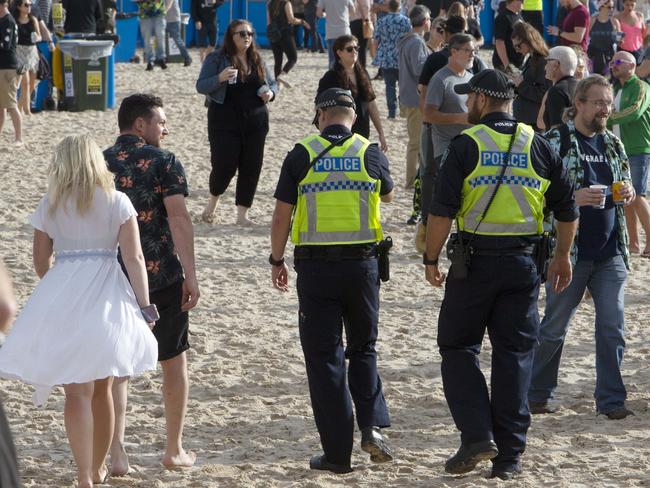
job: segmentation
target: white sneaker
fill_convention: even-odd
[[[277,82],[282,85],[288,89],[290,89],[293,87],[291,83],[284,79],[279,76],[277,78]]]

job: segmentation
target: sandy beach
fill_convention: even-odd
[[[488,464],[463,477],[444,475],[444,460],[456,450],[460,441],[443,394],[436,341],[437,317],[444,290],[432,288],[425,280],[421,258],[413,246],[413,228],[404,224],[410,213],[412,193],[404,190],[406,127],[404,119],[387,120],[383,82],[373,81],[383,121],[397,194],[395,203],[382,206],[385,232],[393,238],[391,281],[382,285],[378,364],[394,426],[386,430],[397,455],[392,464],[372,465],[360,449],[358,432],[352,461],[355,471],[342,477],[308,470],[308,458],[321,450],[312,416],[303,360],[298,337],[295,273],[290,274],[291,293],[281,294],[272,288],[267,260],[270,247],[269,231],[274,202],[273,195],[283,157],[299,139],[312,132],[313,102],[318,80],[325,70],[327,56],[300,52],[297,66],[288,78],[295,88],[283,90],[271,105],[271,127],[266,146],[264,166],[251,216],[260,225],[247,229],[235,225],[234,184],[221,199],[219,223],[210,226],[199,219],[208,194],[209,150],[204,100],[193,88],[199,71],[198,51],[191,50],[196,62],[189,69],[173,63],[166,71],[145,72],[142,64],[117,64],[116,89],[118,100],[135,91],[151,91],[164,99],[170,133],[163,144],[184,163],[190,186],[188,205],[194,221],[197,266],[202,295],[198,307],[191,314],[190,395],[184,445],[198,454],[197,466],[187,471],[165,471],[160,464],[164,432],[160,370],[132,380],[125,437],[133,471],[128,477],[109,479],[109,486],[163,488],[235,487],[496,486],[505,483],[486,479]],[[570,329],[564,352],[557,395],[563,408],[555,415],[534,417],[523,462],[524,471],[514,487],[650,486],[650,448],[647,441],[650,424],[650,346],[646,329],[650,324],[650,261],[634,256],[626,294],[627,349],[622,371],[628,390],[628,405],[637,415],[618,422],[596,415],[593,397],[595,379],[594,308],[590,299],[582,303]],[[38,280],[31,264],[32,227],[26,222],[46,188],[46,173],[53,148],[65,135],[90,132],[102,148],[112,145],[117,133],[117,110],[102,112],[44,112],[24,118],[24,148],[12,147],[13,130],[8,119],[0,139],[0,168],[4,182],[0,195],[0,254],[10,270],[21,307]],[[32,407],[30,386],[0,379],[0,394],[14,434],[25,487],[73,487],[76,472],[63,427],[63,389],[56,389],[45,409]],[[490,345],[486,339],[481,359],[485,374],[489,377]],[[266,62],[271,62],[271,51],[263,51]]]

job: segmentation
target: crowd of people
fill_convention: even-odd
[[[621,369],[624,352],[624,293],[631,255],[650,257],[649,243],[642,250],[639,226],[650,237],[650,206],[646,200],[650,163],[650,53],[646,20],[635,2],[560,0],[557,24],[545,22],[541,0],[509,0],[494,2],[494,45],[490,69],[481,55],[480,1],[268,0],[267,34],[273,53],[273,70],[262,60],[251,21],[232,20],[219,46],[216,13],[220,1],[195,0],[191,9],[199,35],[201,67],[195,90],[205,96],[211,167],[208,199],[201,219],[210,225],[218,221],[217,203],[236,176],[237,225],[254,225],[248,214],[256,193],[270,121],[268,104],[292,89],[290,72],[297,62],[298,46],[328,55],[315,95],[317,135],[305,136],[285,158],[276,190],[269,260],[273,285],[282,292],[290,289],[285,253],[289,238],[294,242],[300,312],[299,326],[314,414],[324,453],[311,458],[309,468],[342,474],[350,472],[355,404],[362,446],[373,462],[390,462],[395,456],[382,430],[391,424],[377,368],[375,347],[379,313],[379,280],[386,280],[389,239],[385,240],[378,207],[394,198],[392,174],[403,171],[405,189],[413,191],[413,212],[405,223],[416,226],[415,246],[422,254],[426,280],[433,286],[446,286],[438,325],[443,387],[462,445],[444,466],[450,475],[471,472],[481,461],[492,460],[492,477],[508,480],[519,474],[532,414],[553,414],[563,344],[575,310],[588,291],[595,304],[596,411],[614,421],[630,416]],[[44,404],[53,386],[64,385],[66,430],[77,468],[78,486],[85,488],[130,471],[124,440],[129,377],[162,365],[167,440],[162,462],[167,468],[192,467],[196,456],[182,447],[182,435],[188,395],[187,361],[189,312],[201,296],[196,278],[192,223],[185,205],[188,189],[183,166],[173,153],[161,147],[167,131],[162,99],[136,93],[123,99],[118,112],[119,138],[103,153],[89,136],[68,136],[57,146],[48,174],[48,190],[29,220],[34,228],[34,265],[40,280],[0,349],[0,375],[35,385],[34,404]],[[52,41],[52,4],[46,0],[0,0],[0,132],[7,112],[20,145],[22,115],[28,115],[38,67],[37,42]],[[141,0],[138,4],[147,70],[166,69],[164,31],[176,39],[187,67],[193,61],[179,34],[179,0]],[[95,32],[110,26],[115,7],[111,2],[63,0],[66,31]],[[405,118],[408,137],[404,169],[391,165],[370,66],[384,83],[388,119]],[[491,395],[480,371],[478,357],[486,330],[493,344]],[[0,267],[0,330],[4,330],[14,307],[10,287]],[[55,292],[80,301],[73,318],[47,300]],[[537,314],[539,288],[545,280],[547,297],[542,321]],[[444,245],[451,263],[448,277],[439,261]],[[318,17],[325,17],[325,39],[316,31]],[[25,349],[41,351],[38,362],[24,356]],[[0,467],[0,476],[15,478],[15,469]],[[0,440],[8,436],[0,410]],[[379,144],[370,143],[372,121]],[[12,444],[2,444],[13,460]]]

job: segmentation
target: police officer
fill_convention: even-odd
[[[377,244],[383,240],[379,204],[393,200],[393,186],[386,158],[376,145],[350,130],[356,118],[354,101],[350,91],[332,87],[316,97],[316,122],[322,133],[304,138],[285,158],[275,194],[276,202],[271,231],[272,251],[270,257],[273,284],[279,290],[288,291],[288,269],[283,257],[289,233],[295,246],[294,257],[299,303],[299,333],[305,359],[312,406],[324,453],[310,458],[310,468],[340,473],[353,471],[350,464],[353,441],[353,415],[350,393],[356,409],[357,424],[362,434],[361,448],[370,454],[373,462],[392,461],[392,453],[380,429],[391,425],[377,369],[375,345],[378,331],[379,287]],[[345,325],[347,348],[343,346],[342,330]],[[346,382],[346,358],[350,361]]]
[[[543,231],[544,204],[554,212],[556,220],[557,248],[548,270],[548,279],[555,290],[562,291],[571,280],[570,245],[575,234],[577,213],[571,184],[559,158],[544,139],[526,125],[517,123],[511,115],[511,101],[514,97],[514,87],[505,74],[495,70],[485,70],[472,77],[469,82],[455,87],[457,94],[468,94],[468,121],[474,126],[453,139],[443,160],[427,225],[427,245],[424,259],[427,280],[434,286],[441,287],[446,278],[438,264],[438,258],[455,218],[458,233],[449,240],[448,255],[452,262],[439,318],[437,339],[442,359],[441,370],[445,395],[454,420],[461,433],[461,447],[446,463],[444,471],[454,474],[470,473],[482,460],[492,459],[492,476],[508,480],[521,470],[520,461],[530,423],[527,395],[539,325],[537,306],[541,265],[539,257]],[[492,345],[491,395],[479,366],[479,353],[486,328]]]

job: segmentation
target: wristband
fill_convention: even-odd
[[[423,264],[426,265],[432,265],[437,266],[438,264],[438,258],[434,259],[428,259],[426,253],[427,252],[423,253]]]
[[[278,260],[275,260],[273,257],[272,252],[269,256],[269,264],[273,266],[282,266],[285,262],[284,256]]]

